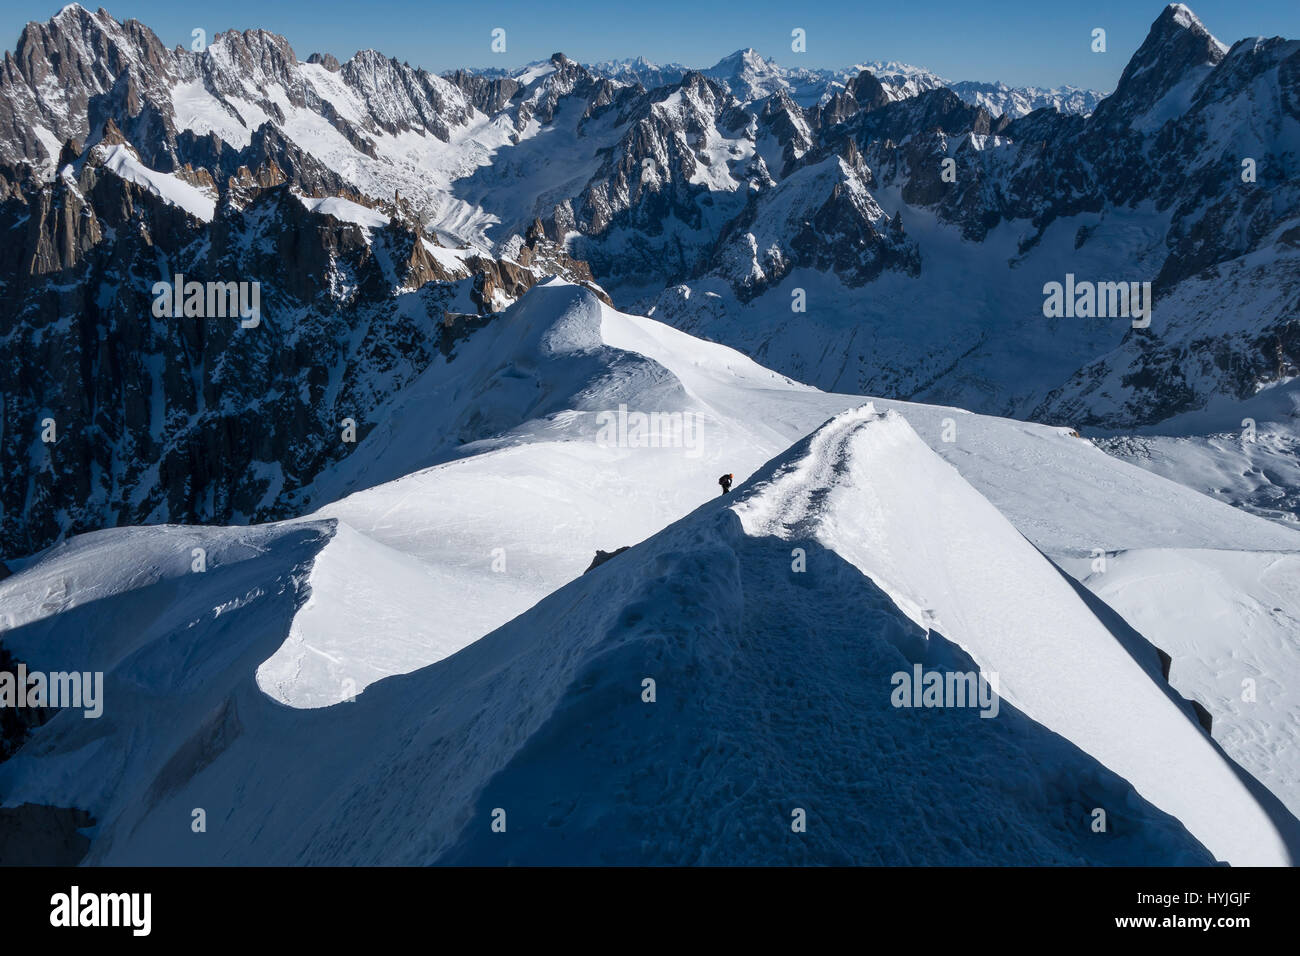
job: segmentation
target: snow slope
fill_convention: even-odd
[[[715,493],[718,474],[753,470],[808,429],[820,412],[747,420],[742,407],[748,396],[765,392],[815,395],[726,348],[700,343],[655,323],[616,313],[583,289],[557,281],[532,291],[519,304],[468,342],[452,364],[432,369],[404,394],[387,425],[359,443],[324,495],[341,499],[313,516],[338,520],[341,532],[322,553],[312,573],[313,593],[285,645],[258,672],[267,693],[295,706],[336,702],[344,686],[362,690],[372,679],[432,663],[509,620],[584,570],[596,550],[639,542]],[[598,442],[602,414],[617,415],[620,404],[634,413],[663,412],[691,416],[693,431],[682,431],[680,447],[621,447]],[[393,641],[364,635],[387,617],[393,580],[407,581]],[[695,365],[670,369],[655,360],[663,340],[696,348]],[[433,436],[499,434],[448,452]],[[372,555],[357,575],[354,549]],[[371,486],[347,496],[344,488]],[[426,468],[451,453],[460,456]],[[405,615],[409,603],[421,611]]]
[[[301,707],[333,702],[379,677],[432,663],[509,620],[581,572],[596,551],[638,542],[717,493],[716,476],[729,471],[741,479],[860,397],[819,393],[769,371],[729,348],[697,340],[660,323],[615,312],[581,288],[557,281],[539,288],[470,341],[447,368],[435,367],[405,393],[386,424],[362,441],[321,493],[331,503],[313,517],[339,520],[342,531],[323,552],[312,573],[323,581],[298,617],[289,640],[258,673],[263,689],[285,703]],[[1059,558],[1139,547],[1298,548],[1300,536],[1147,474],[1055,429],[924,406],[881,402],[897,409],[1037,546]],[[633,411],[680,413],[698,424],[696,447],[604,447],[597,441],[601,414],[616,413],[621,404]],[[386,595],[394,577],[411,582],[396,605],[398,617],[413,621],[390,640],[370,634],[367,618],[384,619],[393,603]],[[336,555],[354,549],[374,549],[375,560],[355,575],[350,553],[334,571]],[[452,450],[433,439],[458,434],[468,443]],[[943,440],[951,419],[954,441]]]
[[[616,313],[584,289],[557,281],[536,287],[403,393],[387,423],[358,443],[323,497],[339,499],[303,520],[253,529],[122,529],[85,536],[37,557],[0,585],[0,608],[14,617],[4,642],[33,666],[108,669],[110,707],[94,726],[64,713],[0,770],[2,799],[87,807],[101,823],[92,862],[776,861],[947,862],[1209,861],[1166,812],[1220,860],[1285,863],[1294,855],[1293,817],[1219,751],[1160,680],[1155,652],[1126,623],[1047,561],[1141,548],[1300,552],[1300,535],[1111,457],[1063,430],[921,405],[878,402],[884,417],[858,410],[864,399],[802,387],[735,352],[650,320]],[[889,675],[912,661],[996,670],[1007,698],[999,719],[895,711],[888,703]],[[625,410],[698,415],[699,441],[657,448],[600,440],[602,414]],[[639,696],[649,655],[671,662],[660,703],[680,715],[635,744],[648,719]],[[489,812],[506,799],[523,812],[533,842],[484,845]],[[207,843],[173,837],[196,805],[222,821]],[[792,800],[828,829],[806,844],[787,843]],[[1090,811],[1099,806],[1127,821],[1105,846],[1088,842]],[[791,550],[800,541],[835,574],[790,575]],[[595,549],[647,542],[582,578]],[[1271,667],[1268,649],[1244,641],[1239,658]],[[1004,825],[988,833],[966,806],[984,807]],[[738,477],[732,500],[714,500],[722,472]],[[1274,713],[1257,728],[1270,747],[1282,741]],[[194,546],[208,549],[208,572],[188,573]],[[809,700],[806,688],[835,687],[831,699]],[[1242,592],[1258,595],[1261,581],[1241,576]],[[809,727],[828,728],[809,749]]]
[[[251,673],[303,591],[295,569],[319,542],[320,527],[265,533],[262,553],[187,578],[178,594],[148,583],[16,633],[13,644],[33,663],[53,669],[68,649],[49,637],[94,617],[113,623],[130,607],[150,607],[155,620],[125,649],[87,642],[88,666],[110,669],[108,692],[118,701],[94,726],[65,712],[40,731],[40,743],[0,767],[5,800],[67,801],[91,807],[99,823],[89,862],[100,863],[595,863],[1208,863],[1212,858],[1182,828],[1095,760],[1008,706],[992,721],[971,710],[903,711],[890,706],[890,674],[915,662],[933,670],[972,666],[959,647],[917,628],[869,578],[810,537],[811,571],[805,581],[790,573],[788,540],[747,532],[728,501],[716,500],[440,664],[376,684],[354,702],[307,710],[280,707],[257,689]],[[800,490],[815,499],[857,480],[831,462]],[[187,623],[187,617],[257,580],[257,593],[238,606]],[[775,512],[787,499],[758,482],[737,504]],[[1089,825],[1095,807],[1107,809],[1112,829],[1096,835]],[[208,812],[207,833],[185,833],[195,807]],[[163,542],[160,533],[135,541],[138,559]],[[789,828],[796,810],[807,813],[807,834]],[[646,675],[657,681],[653,705],[641,697]],[[506,813],[506,834],[490,830],[498,807]],[[231,532],[204,528],[197,533],[216,539]]]
[[[837,417],[811,439],[806,456],[775,476],[768,487],[738,508],[748,533],[815,538],[876,582],[918,625],[941,632],[968,652],[983,671],[996,673],[1000,695],[1030,717],[1068,738],[1133,783],[1143,795],[1177,817],[1219,857],[1250,865],[1287,863],[1289,831],[1279,834],[1267,809],[1257,804],[1255,794],[1149,668],[1134,660],[1134,651],[1095,616],[1067,578],[1022,537],[1003,515],[938,460],[896,412],[879,416],[869,407]]]
[[[1300,428],[1297,423],[1300,400],[1300,383],[1294,380],[1261,392],[1244,402],[1219,401],[1203,412],[1182,416],[1135,434],[1109,435],[1097,443],[1109,453],[1214,498],[1290,526],[1300,526]]]
[[[1108,556],[1102,565],[1084,561],[1071,570],[1094,592],[1173,658],[1168,681],[1182,694],[1199,700],[1213,714],[1213,736],[1250,772],[1282,800],[1294,815],[1300,810],[1300,698],[1293,675],[1300,673],[1300,554],[1293,552],[1141,549]]]
[[[1253,513],[1293,526],[1300,526],[1300,437],[1293,428],[1274,428],[1260,432],[1254,441],[1244,441],[1239,434],[1221,433],[1202,436],[1152,437],[1127,437],[1107,441],[1102,445],[1108,451],[1164,477]]]
[[[1025,417],[1078,368],[1078,355],[1103,355],[1118,347],[1130,324],[1122,319],[1044,318],[1042,288],[1049,281],[1063,281],[1065,274],[1143,276],[1156,273],[1165,254],[1162,237],[1168,228],[1168,214],[1143,207],[1057,218],[1034,247],[1024,252],[1025,223],[1001,222],[978,243],[963,238],[958,227],[942,221],[932,210],[906,203],[898,186],[881,181],[870,190],[869,202],[891,216],[901,216],[907,236],[916,243],[922,265],[919,276],[889,269],[865,287],[852,288],[830,273],[798,267],[755,298],[742,303],[730,286],[728,270],[653,294],[641,303],[647,313],[698,336],[726,342],[796,378],[833,391],[891,395]],[[791,298],[793,289],[804,289],[808,309],[792,322]],[[1091,230],[1092,240],[1080,247],[1076,242],[1080,229]],[[806,192],[803,203],[826,194],[820,187]],[[755,230],[760,250],[771,239]],[[1071,421],[1063,412],[1054,421]],[[775,228],[789,228],[777,218]]]

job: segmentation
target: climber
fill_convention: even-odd
[[[718,482],[722,488],[722,495],[729,493],[734,477],[732,474],[725,474],[718,479]]]

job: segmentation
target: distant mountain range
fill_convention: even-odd
[[[825,389],[929,401],[1077,426],[1132,429],[1225,405],[1212,427],[1236,427],[1239,402],[1281,395],[1300,364],[1300,178],[1300,43],[1279,38],[1220,43],[1185,6],[1166,7],[1111,93],[1086,114],[1060,102],[1021,115],[973,101],[926,73],[891,63],[835,75],[783,69],[745,49],[701,73],[634,61],[586,68],[561,54],[508,75],[459,70],[440,77],[366,50],[343,63],[317,53],[301,59],[284,37],[261,30],[217,34],[203,52],[166,48],[146,25],[71,5],[48,22],[29,24],[0,69],[0,231],[11,238],[0,250],[3,417],[0,539],[7,553],[29,553],[70,530],[120,523],[263,520],[297,512],[318,498],[318,482],[343,451],[334,437],[345,418],[363,435],[380,426],[403,390],[541,279],[557,275],[697,335],[735,346],[783,373]],[[154,311],[156,283],[258,282],[262,317],[256,331],[231,321],[182,322]],[[1048,315],[1045,288],[1083,283],[1150,283],[1154,311],[1148,328],[1096,313]],[[497,423],[486,411],[436,439],[451,448],[488,435]],[[59,455],[51,459],[41,435],[44,421],[57,428]]]
[[[877,77],[895,99],[903,99],[928,90],[948,87],[969,105],[982,106],[994,116],[1008,115],[1014,119],[1040,108],[1053,108],[1062,112],[1084,115],[1090,114],[1106,93],[1067,86],[1059,88],[1011,87],[1003,83],[970,81],[951,82],[926,69],[892,61],[871,61],[836,70],[784,67],[750,49],[742,49],[724,58],[712,67],[698,71],[722,85],[743,102],[752,102],[783,91],[803,107],[818,105],[843,91],[849,82],[865,70]],[[621,60],[609,60],[587,65],[591,73],[616,81],[640,84],[648,89],[680,82],[691,69],[676,63],[659,65],[639,57]]]

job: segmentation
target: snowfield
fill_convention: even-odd
[[[1294,552],[1144,549],[1113,554],[1097,572],[1084,562],[1077,569],[1085,584],[1172,657],[1169,682],[1181,693],[1199,700],[1213,713],[1215,738],[1250,772],[1282,800],[1293,814],[1300,814],[1300,762],[1294,758],[1300,741],[1300,700],[1293,676],[1300,664],[1300,556]]]
[[[387,422],[360,441],[317,498],[333,502],[301,519],[252,528],[130,527],[77,537],[30,559],[0,584],[5,646],[32,668],[106,671],[106,708],[97,722],[63,711],[0,768],[2,802],[85,807],[97,821],[88,863],[816,863],[1293,864],[1297,855],[1295,719],[1297,533],[1106,454],[1066,430],[927,406],[820,392],[772,372],[733,350],[607,307],[589,291],[557,280],[535,288],[402,394]],[[995,674],[1003,700],[995,719],[968,708],[898,709],[891,704],[891,674],[923,669]],[[694,424],[651,447],[607,429],[620,412]],[[1180,693],[1197,698],[1215,718],[1212,739]],[[596,550],[635,546],[584,576]],[[208,833],[189,833],[193,808],[206,808]],[[735,473],[733,494],[719,498],[716,477]],[[1239,700],[1242,679],[1255,679],[1255,703]],[[1156,646],[1174,657],[1167,685]],[[191,570],[200,547],[208,570]],[[802,809],[808,831],[790,829]]]

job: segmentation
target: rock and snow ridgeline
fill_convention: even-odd
[[[412,442],[427,423],[400,415],[356,450],[355,492],[301,520],[249,528],[131,527],[74,538],[0,581],[0,602],[12,616],[4,643],[32,667],[104,670],[106,709],[97,722],[63,711],[0,770],[4,802],[84,808],[97,821],[87,863],[265,863],[1210,863],[1291,863],[1298,846],[1295,817],[1235,763],[1254,760],[1255,713],[1215,712],[1217,744],[1163,678],[1156,643],[1182,668],[1204,658],[1205,646],[1172,646],[1159,609],[1195,600],[1176,581],[1142,591],[1151,626],[1141,633],[1054,565],[1144,542],[1154,547],[1215,548],[1244,560],[1236,588],[1300,614],[1300,595],[1282,596],[1248,561],[1295,560],[1300,535],[1140,471],[1057,429],[927,407],[822,393],[775,375],[736,352],[612,309],[581,287],[555,281],[532,290],[488,331],[474,375],[442,392],[448,421],[472,407],[513,409],[517,425],[443,463]],[[896,708],[891,677],[922,669],[995,675],[1002,705],[993,720],[968,707]],[[704,450],[597,440],[601,413],[619,405],[701,416]],[[1225,671],[1276,667],[1296,653],[1241,634]],[[200,840],[174,837],[198,805],[215,821]],[[584,575],[596,547],[640,543]],[[1275,749],[1294,744],[1284,719],[1262,731]],[[713,478],[729,469],[740,483],[720,498]],[[412,406],[427,407],[442,384],[433,376]],[[193,572],[193,549],[205,549],[207,570]],[[491,829],[504,810],[508,838]]]

